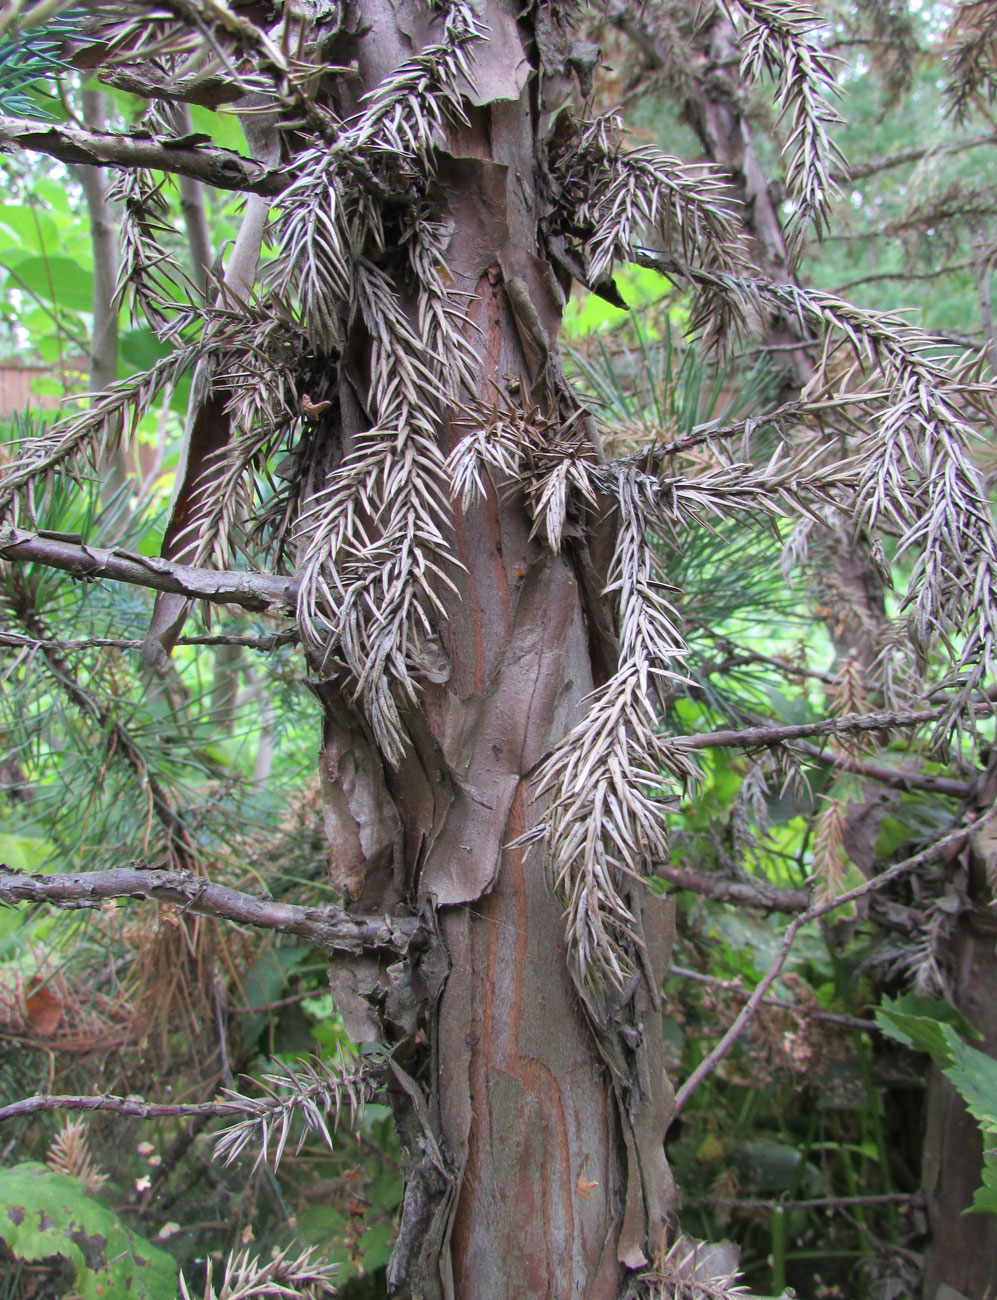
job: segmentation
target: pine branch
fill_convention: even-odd
[[[336,906],[308,907],[252,895],[210,881],[189,871],[175,871],[138,865],[91,872],[50,875],[20,873],[0,863],[0,904],[47,903],[62,908],[94,908],[105,900],[120,898],[152,899],[177,905],[186,911],[297,936],[325,950],[353,954],[369,948],[388,948],[404,953],[423,925],[414,917],[380,917],[353,915]]]
[[[201,1103],[152,1103],[138,1097],[122,1097],[110,1094],[88,1095],[64,1095],[46,1094],[25,1098],[0,1108],[0,1122],[46,1112],[74,1110],[89,1112],[105,1111],[121,1115],[144,1119],[189,1117],[228,1118],[244,1114],[246,1108],[237,1101],[221,1101]]]
[[[83,1095],[37,1095],[0,1107],[0,1122],[45,1112],[65,1110],[102,1111],[143,1119],[164,1118],[235,1118],[234,1124],[215,1135],[215,1154],[229,1164],[256,1138],[261,1145],[260,1159],[266,1159],[270,1145],[275,1143],[274,1165],[278,1164],[295,1117],[303,1121],[302,1138],[309,1131],[316,1131],[332,1147],[328,1116],[337,1127],[343,1107],[355,1118],[375,1093],[383,1056],[369,1055],[354,1060],[324,1061],[296,1061],[293,1066],[281,1064],[281,1073],[267,1073],[258,1083],[264,1095],[252,1098],[227,1088],[223,1099],[199,1103],[154,1103],[137,1096],[122,1097],[111,1094]]]
[[[271,196],[281,193],[293,179],[286,171],[267,168],[236,152],[205,142],[206,137],[195,136],[176,139],[149,137],[103,131],[90,131],[68,124],[54,124],[0,115],[0,144],[42,153],[68,163],[92,166],[110,165],[127,168],[147,168],[190,177],[220,189]]]
[[[87,580],[102,578],[179,594],[194,600],[236,605],[254,611],[264,611],[275,607],[286,612],[294,611],[297,597],[297,584],[293,579],[273,574],[199,568],[175,563],[156,557],[147,557],[115,548],[107,549],[11,527],[0,527],[0,560],[39,563],[71,573],[75,577]]]
[[[787,189],[797,203],[786,231],[791,261],[797,260],[807,226],[811,226],[819,239],[828,232],[830,204],[839,192],[831,172],[848,170],[827,129],[843,121],[833,102],[839,95],[830,58],[814,39],[820,21],[814,12],[800,5],[774,4],[764,0],[720,0],[720,5],[739,29],[739,43],[742,50],[741,77],[748,84],[758,79],[763,70],[775,79],[780,120],[788,117],[790,133],[784,152],[787,159]]]
[[[181,1300],[270,1300],[279,1296],[286,1300],[319,1300],[320,1296],[334,1296],[337,1290],[331,1285],[339,1264],[321,1263],[318,1248],[310,1246],[293,1255],[290,1245],[279,1251],[275,1249],[268,1259],[252,1255],[248,1249],[230,1253],[222,1270],[220,1289],[216,1291],[213,1282],[213,1260],[208,1257],[203,1291],[198,1296],[190,1290],[182,1271],[179,1278]]]
[[[186,870],[197,862],[197,848],[195,838],[187,824],[184,811],[175,807],[169,788],[136,734],[118,717],[116,708],[92,688],[92,684],[79,674],[60,651],[50,646],[41,646],[41,655],[58,691],[66,697],[89,726],[98,730],[108,761],[112,757],[130,771],[148,808],[149,822],[154,816],[164,832],[167,857],[170,864]],[[29,635],[47,641],[47,629],[36,607],[33,588],[18,573],[12,575],[13,594],[8,600],[13,613]]]
[[[966,121],[976,100],[984,97],[988,105],[993,104],[997,87],[997,10],[989,0],[963,0],[955,6],[947,35],[949,48],[946,60],[949,76],[947,91],[951,111],[957,122]]]

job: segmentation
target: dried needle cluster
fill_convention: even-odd
[[[278,1165],[294,1125],[300,1124],[299,1146],[308,1132],[318,1133],[331,1148],[330,1122],[335,1129],[345,1108],[351,1121],[361,1114],[374,1089],[371,1059],[327,1061],[314,1059],[296,1061],[293,1067],[283,1064],[281,1072],[262,1074],[261,1084],[265,1094],[261,1097],[248,1097],[228,1089],[223,1090],[246,1116],[215,1135],[215,1154],[228,1165],[250,1145],[260,1147],[257,1162],[268,1162],[271,1148],[274,1169]]]
[[[281,1296],[286,1300],[315,1300],[335,1294],[332,1284],[337,1266],[320,1263],[316,1247],[309,1247],[292,1255],[292,1247],[286,1247],[265,1261],[246,1250],[231,1253],[225,1263],[222,1281],[218,1290],[214,1284],[212,1259],[208,1258],[204,1288],[199,1300],[273,1300]],[[181,1272],[180,1277],[180,1300],[197,1300]]]
[[[803,241],[810,227],[820,236],[827,231],[830,205],[838,191],[832,174],[846,169],[844,160],[827,130],[843,120],[833,104],[838,95],[831,58],[821,51],[814,38],[819,22],[817,14],[807,7],[790,3],[773,3],[762,0],[721,0],[722,7],[740,32],[742,51],[741,78],[749,86],[764,72],[775,79],[780,120],[789,117],[789,132],[784,151],[787,165],[786,186],[794,204],[786,232],[791,261],[796,261]]]

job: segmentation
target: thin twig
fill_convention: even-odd
[[[876,1021],[809,1008],[789,1000],[765,996],[761,1001],[765,1005],[792,1011],[809,1020],[817,1020],[867,1032],[882,1032]],[[738,998],[747,999],[751,993],[737,981],[709,975],[689,968],[671,964],[668,973],[684,979],[719,987]]]
[[[711,1074],[739,1037],[785,964],[799,929],[848,903],[882,888],[894,880],[934,861],[949,848],[964,840],[969,831],[963,826],[943,837],[921,852],[894,865],[869,881],[810,909],[793,919],[788,926],[775,958],[730,1027],[711,1051],[678,1090],[675,1100],[675,1115],[680,1114],[688,1099],[703,1080]]]
[[[662,863],[655,866],[655,875],[677,887],[720,902],[730,903],[740,907],[751,907],[770,912],[796,913],[806,910],[810,900],[810,891],[805,888],[780,888],[760,879],[747,878],[741,879],[698,870],[690,866]]]
[[[229,1117],[251,1113],[250,1107],[237,1101],[218,1101],[199,1103],[151,1103],[139,1097],[121,1097],[107,1094],[95,1095],[56,1095],[46,1094],[22,1099],[0,1108],[0,1122],[43,1112],[60,1110],[105,1111],[144,1119],[170,1117]]]
[[[837,1197],[827,1197],[792,1200],[747,1199],[703,1197],[691,1197],[684,1200],[684,1205],[716,1206],[721,1208],[785,1210],[796,1209],[842,1209],[852,1206],[902,1204],[916,1205],[924,1202],[921,1194],[890,1193]]]
[[[905,282],[914,281],[930,281],[945,275],[966,269],[973,264],[970,259],[963,261],[944,265],[929,272],[916,273],[905,270],[894,272],[880,272],[864,275],[847,281],[836,287],[834,291],[837,295],[842,296],[854,288],[864,284],[883,281],[901,280]]]
[[[855,182],[894,168],[918,162],[929,154],[954,154],[967,150],[994,143],[997,139],[997,134],[992,132],[946,145],[915,146],[863,163],[850,163],[847,176],[843,173],[834,173],[834,179],[840,183]]]
[[[141,650],[144,643],[140,640],[110,637],[95,637],[64,640],[53,638],[36,638],[24,634],[0,631],[0,645],[16,649],[54,649],[66,652],[90,649],[109,648],[125,650]],[[178,637],[177,645],[202,646],[234,646],[266,652],[284,645],[298,644],[299,640],[297,632],[291,628],[270,635],[238,634],[203,634]]]
[[[889,768],[877,763],[856,758],[845,753],[828,751],[800,739],[792,744],[793,750],[816,762],[833,766],[888,786],[904,791],[918,789],[958,799],[968,798],[973,792],[975,783],[935,774]]]
[[[740,729],[729,729],[695,735],[672,737],[669,743],[675,748],[684,750],[723,747],[753,749],[796,741],[811,736],[827,736],[852,732],[873,731],[913,727],[939,719],[947,711],[943,707],[907,712],[886,711],[862,715],[851,714],[810,723],[786,725],[764,725]]]

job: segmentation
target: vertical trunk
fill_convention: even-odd
[[[637,977],[618,1009],[618,1021],[637,1025],[635,1053],[647,1085],[621,1106],[600,1043],[617,1025],[592,1026],[568,974],[563,917],[548,891],[539,854],[511,844],[541,818],[530,774],[581,715],[600,655],[571,553],[552,554],[532,539],[524,500],[497,485],[455,522],[456,592],[440,587],[447,614],[439,629],[441,662],[406,721],[412,742],[396,772],[387,771],[339,691],[327,684],[323,782],[334,879],[363,911],[427,902],[439,931],[446,972],[442,980],[420,972],[429,1009],[423,1013],[428,1053],[407,1055],[399,1108],[410,1111],[409,1177],[389,1283],[399,1294],[462,1300],[533,1300],[540,1297],[617,1300],[627,1270],[641,1267],[659,1246],[672,1190],[662,1148],[667,1115],[657,996],[648,976]],[[480,358],[475,397],[553,411],[566,399],[553,352],[564,297],[539,242],[543,203],[535,49],[518,0],[491,0],[480,7],[490,38],[474,48],[475,92],[467,126],[453,128],[437,161],[427,217],[451,230],[445,274],[455,293],[469,295],[465,333]],[[355,1035],[393,1038],[411,1025],[395,971],[353,966],[334,973],[334,989]],[[419,49],[424,19],[402,25],[386,0],[367,0],[358,6],[369,33],[360,42],[360,76],[369,87]],[[647,914],[648,946],[659,981],[667,964],[670,914],[664,902]],[[344,445],[367,424],[347,384],[338,408]],[[344,348],[344,359],[362,368],[366,343],[358,326]],[[455,421],[440,434],[447,451],[462,431]],[[396,291],[406,298],[404,267],[396,263]]]
[[[997,1215],[967,1211],[981,1182],[982,1146],[981,1130],[952,1084],[934,1066],[929,1084],[921,1185],[927,1202],[931,1243],[925,1255],[924,1300],[968,1300],[997,1294]],[[947,955],[952,972],[952,993],[955,1004],[983,1036],[973,1047],[997,1058],[997,921],[994,917],[988,867],[993,851],[991,832],[986,826],[969,841],[970,868],[961,911],[950,934]]]
[[[207,215],[204,189],[200,182],[191,177],[181,176],[178,181],[184,225],[188,243],[193,280],[203,299],[208,297],[208,277],[213,259],[212,244]],[[177,121],[177,131],[181,134],[189,134],[193,130],[189,107],[185,104],[179,104],[176,109]]]

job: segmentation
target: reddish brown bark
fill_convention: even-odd
[[[968,1211],[981,1180],[983,1142],[980,1127],[951,1083],[934,1066],[929,1082],[921,1183],[927,1204],[931,1243],[925,1254],[923,1300],[956,1300],[957,1295],[972,1300],[997,1293],[997,1215]],[[967,878],[959,882],[962,908],[949,937],[945,955],[951,972],[951,994],[956,1005],[983,1037],[973,1046],[997,1058],[997,924],[992,905],[992,877],[993,831],[987,824],[969,839]],[[993,794],[993,774],[985,794]]]
[[[645,1086],[632,1085],[632,1106],[620,1106],[603,1050],[617,1026],[590,1024],[569,976],[562,917],[544,879],[539,851],[508,846],[543,816],[532,795],[531,772],[581,715],[593,682],[593,656],[606,656],[587,618],[573,559],[533,542],[523,498],[497,489],[455,521],[456,594],[440,590],[448,612],[438,631],[450,666],[446,682],[428,683],[408,721],[412,744],[397,772],[386,771],[331,684],[326,693],[327,824],[332,842],[344,847],[335,873],[360,910],[428,899],[437,918],[448,971],[427,1021],[428,1061],[410,1061],[426,1107],[418,1122],[432,1134],[409,1143],[412,1164],[397,1257],[388,1277],[406,1294],[473,1300],[533,1300],[538,1297],[616,1300],[626,1271],[647,1262],[659,1244],[672,1191],[662,1146],[667,1117],[656,993],[642,976],[620,1001],[619,1019],[639,1024],[635,1054]],[[453,227],[446,268],[455,291],[469,295],[466,334],[481,359],[477,397],[521,401],[529,393],[549,412],[565,399],[542,339],[556,339],[563,297],[537,234],[543,214],[535,47],[516,0],[493,0],[484,8],[491,39],[475,48],[477,93],[469,127],[454,130],[438,163],[430,216]],[[384,0],[365,0],[359,67],[369,85],[420,48],[422,20],[405,27]],[[336,975],[336,988],[361,1032],[393,1033],[388,1016],[390,972],[352,967]],[[655,916],[651,950],[659,980],[669,957],[668,912]],[[346,390],[338,406],[343,448],[365,419]],[[360,368],[365,346],[359,327],[343,351]],[[444,437],[447,452],[461,430],[452,426]]]

